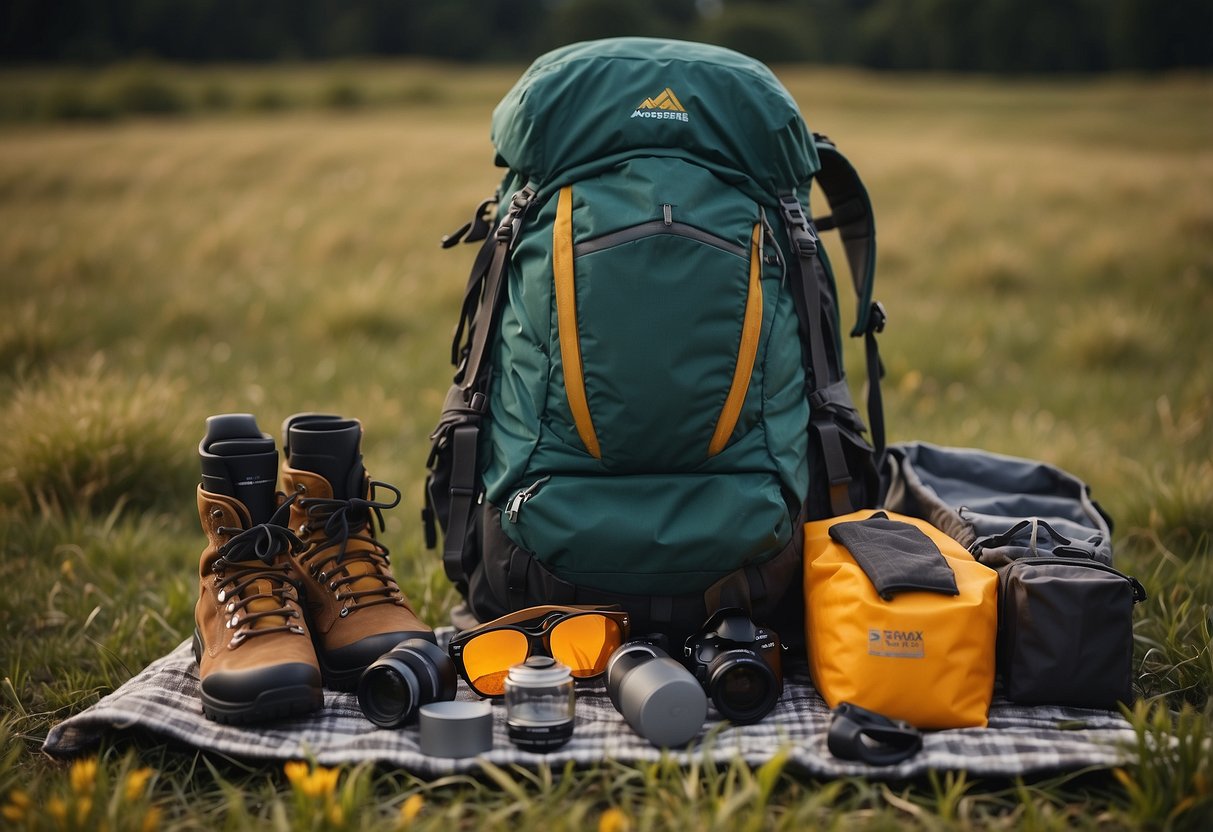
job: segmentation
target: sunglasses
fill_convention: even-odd
[[[547,655],[568,666],[574,679],[588,679],[604,674],[609,657],[629,636],[629,615],[618,607],[549,605],[534,607],[514,612],[456,635],[450,642],[449,652],[458,672],[473,691],[485,698],[504,695],[504,684],[509,668],[533,655]]]

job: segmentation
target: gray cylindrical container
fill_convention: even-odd
[[[442,701],[426,704],[419,709],[419,739],[421,752],[429,756],[455,758],[475,756],[491,750],[493,746],[493,723],[491,703],[484,701]]]
[[[618,649],[610,659],[606,672],[607,690],[613,704],[632,728],[657,748],[682,747],[700,732],[707,714],[707,697],[702,687],[688,670],[658,647],[644,642],[633,642]]]

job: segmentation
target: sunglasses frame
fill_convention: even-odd
[[[485,693],[478,689],[470,678],[464,663],[463,651],[467,644],[479,636],[492,632],[504,630],[520,632],[527,638],[527,658],[536,655],[552,656],[550,641],[551,632],[558,624],[570,619],[586,615],[600,615],[614,621],[620,629],[620,645],[628,640],[630,629],[630,615],[618,605],[605,606],[589,605],[544,605],[511,612],[494,620],[456,634],[449,643],[448,652],[459,675],[473,692],[484,698],[501,698],[505,693]],[[605,673],[605,664],[603,670],[589,676],[574,677],[575,681],[595,679]],[[534,621],[532,626],[523,626]]]

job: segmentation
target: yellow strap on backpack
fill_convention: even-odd
[[[848,550],[828,534],[831,525],[868,519],[877,512],[866,510],[805,525],[805,623],[810,670],[817,688],[831,708],[845,701],[924,729],[985,727],[993,691],[997,621],[997,573],[978,563],[959,543],[924,521],[885,511],[887,518],[917,527],[936,545],[954,574],[958,595],[924,591],[904,591],[884,600]]]

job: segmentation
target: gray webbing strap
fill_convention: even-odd
[[[494,234],[495,243],[491,261],[485,276],[480,302],[472,325],[473,329],[467,359],[456,374],[457,382],[466,393],[476,388],[480,381],[487,348],[494,327],[497,310],[505,283],[504,278],[509,253],[521,227],[523,215],[534,198],[536,192],[534,187],[527,185],[511,197],[509,209],[499,224]]]
[[[455,381],[463,396],[470,418],[452,428],[450,435],[452,446],[449,519],[443,546],[443,565],[448,578],[457,585],[465,585],[472,565],[465,562],[467,537],[479,492],[478,450],[481,419],[487,408],[485,392],[480,389],[486,363],[486,356],[504,286],[509,253],[521,227],[523,217],[537,191],[529,184],[511,197],[509,208],[493,235],[482,247],[474,264],[465,298],[464,310],[453,347],[453,357],[457,358],[471,298],[475,297],[476,286],[481,283],[479,303],[470,322],[471,332],[466,355],[456,373]]]

